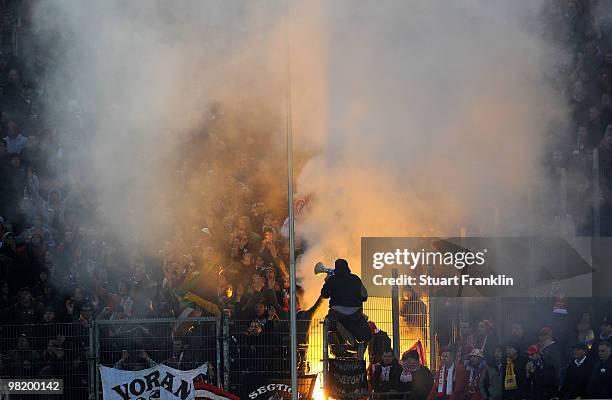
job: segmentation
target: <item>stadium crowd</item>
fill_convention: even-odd
[[[67,105],[63,112],[70,115],[74,130],[60,131],[43,110],[54,101],[48,89],[50,64],[58,61],[41,47],[27,56],[11,51],[10,42],[17,23],[24,37],[36,34],[29,24],[27,2],[0,1],[2,29],[0,63],[0,316],[0,376],[39,377],[62,376],[76,381],[67,385],[87,390],[88,323],[94,320],[220,316],[243,322],[234,335],[235,349],[250,354],[245,360],[288,360],[286,353],[265,356],[257,345],[283,343],[284,322],[289,312],[288,279],[289,248],[283,226],[287,211],[270,208],[262,191],[247,173],[260,166],[258,157],[240,156],[235,176],[221,176],[218,169],[206,178],[228,183],[232,188],[223,204],[210,208],[206,228],[179,226],[154,256],[143,250],[145,243],[123,243],[96,218],[97,206],[93,192],[68,169],[72,142],[66,138],[88,122],[88,116],[75,104]],[[441,352],[444,366],[432,374],[412,351],[403,356],[401,365],[386,347],[372,354],[372,390],[381,392],[410,390],[415,398],[446,399],[537,399],[585,397],[612,398],[611,326],[609,317],[596,327],[585,317],[574,330],[558,332],[544,326],[533,339],[517,321],[512,338],[502,344],[484,320],[475,329],[465,322],[458,342]],[[598,150],[601,192],[599,201],[602,236],[612,233],[612,65],[612,15],[597,15],[603,1],[551,2],[545,21],[556,27],[554,41],[572,57],[552,74],[573,112],[574,134],[551,138],[549,163],[553,186],[567,187],[567,196],[553,208],[554,218],[571,218],[579,233],[591,235],[594,215],[593,150]],[[186,370],[208,360],[207,353],[216,343],[196,344],[190,338],[191,326],[147,326],[116,323],[106,325],[101,340],[106,364],[125,369],[140,369],[159,361]],[[300,344],[307,343],[307,325],[321,303],[320,299],[309,309],[301,310]],[[261,369],[263,364],[251,365],[246,361],[239,370]],[[222,118],[220,110],[212,108],[211,118]],[[222,161],[211,158],[211,169]],[[566,345],[562,349],[556,341],[560,337]],[[272,369],[286,369],[282,362]]]
[[[612,397],[612,361],[611,354],[612,324],[609,316],[601,322],[600,335],[583,337],[571,346],[571,354],[554,338],[559,336],[548,326],[543,327],[536,335],[531,335],[520,322],[513,323],[511,336],[502,341],[498,340],[490,320],[483,320],[475,324],[464,321],[456,341],[440,348],[441,361],[437,371],[432,372],[422,361],[418,351],[412,350],[405,352],[400,363],[394,356],[391,347],[384,347],[376,354],[369,354],[373,363],[370,382],[374,393],[381,393],[378,398],[402,398],[403,393],[409,393],[408,399],[464,399],[475,400],[498,399],[572,399],[581,398],[606,399]]]

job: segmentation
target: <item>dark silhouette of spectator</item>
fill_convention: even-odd
[[[487,365],[484,375],[480,378],[479,386],[482,397],[485,400],[499,400],[503,398],[504,378],[504,373],[506,361],[504,346],[499,345],[494,348],[494,357],[490,359],[486,359]]]
[[[9,310],[12,320],[16,324],[33,324],[38,323],[42,320],[43,306],[33,300],[31,292],[29,288],[25,287],[19,291],[19,302],[12,306]]]
[[[556,370],[553,365],[549,364],[547,366],[547,360],[543,355],[537,345],[530,345],[527,352],[529,360],[525,367],[530,386],[530,398],[536,400],[547,400],[558,396],[558,387],[559,383]]]
[[[399,379],[402,371],[402,367],[394,356],[392,348],[383,350],[380,363],[374,364],[372,375],[372,384],[374,392],[380,393],[397,392],[399,389]]]
[[[26,334],[23,333],[18,336],[16,346],[7,356],[7,362],[10,375],[15,376],[34,376],[39,370],[40,357],[39,353],[33,350],[30,342]]]
[[[524,327],[522,323],[518,322],[514,322],[512,326],[510,341],[520,346],[519,351],[522,353],[526,353],[528,347],[533,341],[528,336],[527,332]]]
[[[602,319],[600,325],[599,334],[595,336],[590,349],[588,353],[588,357],[595,362],[599,358],[598,349],[600,343],[605,342],[612,342],[612,316],[607,316]]]
[[[476,329],[476,333],[474,339],[474,348],[479,349],[483,352],[484,357],[487,358],[493,357],[493,353],[494,349],[498,344],[498,339],[492,331],[494,326],[490,320],[482,320],[479,321]]]
[[[506,344],[505,348],[506,358],[503,373],[503,399],[521,400],[529,397],[529,387],[526,375],[526,363],[525,356],[519,352],[519,345],[510,342]]]
[[[538,348],[544,360],[544,365],[552,367],[554,376],[556,377],[558,383],[561,365],[561,349],[558,343],[554,339],[552,329],[549,327],[544,327],[540,330],[539,335]]]
[[[588,346],[584,343],[580,342],[573,346],[574,354],[574,358],[569,362],[563,384],[560,389],[559,398],[564,399],[587,398],[589,381],[593,367],[593,362],[587,356]]]
[[[426,366],[421,364],[419,354],[416,350],[412,350],[405,353],[402,357],[402,369],[399,380],[400,380],[399,391],[403,393],[410,393],[411,398],[418,400],[423,400],[427,399],[432,389],[434,381],[432,373]]]
[[[612,345],[606,341],[601,341],[598,346],[599,361],[595,363],[589,382],[588,391],[588,398],[599,399],[607,399],[612,398],[612,359],[611,355],[612,351]]]
[[[358,276],[351,273],[347,261],[339,258],[335,263],[334,275],[327,275],[325,283],[321,290],[321,297],[325,299],[329,299],[330,310],[328,316],[332,321],[337,321],[351,334],[353,338],[345,338],[350,341],[354,339],[361,341],[368,341],[371,336],[370,330],[367,321],[363,315],[363,310],[362,306],[363,302],[367,301],[368,295],[366,290],[361,280]]]

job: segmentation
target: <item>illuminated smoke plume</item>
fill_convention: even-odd
[[[359,271],[359,245],[361,236],[406,236],[459,235],[461,227],[466,227],[469,234],[493,234],[495,208],[499,216],[497,234],[527,233],[539,220],[533,209],[534,200],[543,195],[546,180],[542,162],[551,130],[563,125],[566,118],[563,100],[553,89],[546,76],[556,62],[549,45],[541,37],[540,3],[529,1],[495,3],[480,1],[438,2],[385,2],[384,6],[365,2],[334,3],[326,10],[330,16],[329,44],[328,131],[320,154],[305,165],[298,180],[300,193],[315,195],[305,220],[297,222],[299,231],[312,246],[301,261],[303,277],[310,281],[312,265],[319,260],[331,266],[336,257],[348,258],[354,271]]]
[[[312,276],[312,266],[320,260],[331,266],[336,257],[347,257],[358,272],[360,236],[456,234],[463,225],[471,232],[491,233],[494,210],[498,208],[500,233],[525,233],[527,224],[537,219],[530,206],[546,184],[541,163],[548,133],[564,124],[563,100],[553,90],[545,74],[556,61],[548,43],[541,39],[538,1],[487,2],[483,1],[387,1],[382,4],[364,1],[291,2],[291,22],[286,25],[287,2],[219,1],[141,2],[61,0],[38,3],[34,21],[40,32],[53,39],[59,56],[50,78],[55,104],[50,108],[60,131],[68,132],[74,121],[63,110],[75,102],[93,116],[83,139],[66,133],[73,174],[81,173],[95,190],[99,207],[97,217],[124,239],[138,237],[158,246],[178,231],[223,225],[214,215],[232,214],[242,190],[260,195],[280,215],[286,199],[285,128],[287,61],[290,57],[297,197],[313,196],[297,226],[298,234],[308,242],[308,250],[298,263],[303,281],[315,293],[322,281]],[[244,183],[236,179],[243,163],[251,166]],[[222,114],[208,112],[216,102]],[[287,57],[287,39],[291,37],[291,53]]]
[[[250,193],[266,200],[269,206],[279,212],[286,207],[285,99],[287,91],[287,7],[285,2],[200,1],[192,0],[178,2],[142,1],[138,2],[62,0],[54,2],[37,2],[33,23],[55,56],[49,79],[53,102],[46,110],[48,118],[56,123],[71,162],[70,174],[93,189],[99,206],[96,218],[124,240],[140,239],[158,245],[178,231],[221,224],[221,214],[230,214],[245,182]],[[293,40],[301,42],[293,57],[292,73],[301,77],[293,87],[294,118],[305,135],[313,136],[322,131],[318,121],[323,121],[325,76],[322,66],[323,31],[315,2],[306,8],[295,4],[291,30]],[[73,113],[66,112],[70,103],[92,118],[75,127]],[[314,150],[303,141],[295,155],[299,162]],[[248,165],[247,182],[236,179],[244,165]]]

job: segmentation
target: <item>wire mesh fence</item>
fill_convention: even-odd
[[[291,371],[290,321],[286,320],[233,320],[213,318],[188,319],[129,319],[31,325],[0,325],[0,378],[57,378],[65,380],[65,395],[53,398],[80,399],[101,399],[101,382],[97,369],[99,365],[130,371],[145,369],[159,363],[181,370],[190,370],[207,363],[209,367],[208,382],[237,394],[241,392],[243,382],[246,375],[254,373],[285,379]],[[317,374],[323,371],[324,345],[324,314],[297,321],[298,348],[297,352],[300,381],[304,387],[311,386]],[[400,347],[403,352],[420,340],[426,349],[429,343],[427,335],[428,330],[427,307],[413,299],[401,299],[399,314],[395,319],[400,325]],[[389,298],[370,298],[364,311],[377,326],[391,335],[394,320]],[[317,394],[319,387],[314,389]]]
[[[99,364],[129,370],[135,370],[152,363],[161,363],[180,370],[187,370],[195,368],[207,362],[214,366],[217,366],[217,319],[200,319],[196,320],[128,320],[106,321],[96,322]]]
[[[64,383],[64,399],[86,399],[88,395],[88,355],[90,350],[89,327],[88,323],[70,323],[38,324],[32,325],[0,325],[0,378],[21,378],[62,379]]]
[[[267,320],[236,320],[226,321],[227,330],[226,365],[228,371],[227,378],[229,390],[234,393],[241,393],[243,383],[246,376],[260,374],[264,371],[267,376],[280,379],[288,377],[291,370],[291,355],[290,324],[289,320]],[[319,320],[298,320],[298,345],[297,354],[299,377],[299,384],[303,386],[299,392],[307,392],[311,384],[312,376],[321,371],[322,344],[321,339],[322,328]]]
[[[119,320],[97,321],[95,325],[95,357],[97,364],[123,370],[134,371],[141,370],[152,367],[157,364],[163,364],[179,370],[192,370],[206,363],[209,367],[205,381],[215,384],[219,384],[221,358],[219,338],[219,320],[212,318],[177,320],[173,319],[143,320]],[[100,388],[99,376],[96,372],[96,382],[95,390],[99,399]]]
[[[427,298],[421,298],[412,292],[401,293],[402,295],[399,300],[399,316],[396,316],[400,335],[399,352],[400,356],[408,350],[418,346],[418,342],[423,350],[424,360],[424,365],[428,364],[430,348],[428,302]],[[396,345],[393,341],[393,331],[394,317],[392,313],[392,299],[387,297],[370,297],[364,305],[364,313],[368,316],[369,320],[375,323],[377,328],[387,332],[392,342],[392,345],[395,349]]]

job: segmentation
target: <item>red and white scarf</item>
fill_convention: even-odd
[[[421,366],[420,362],[414,365],[415,366],[409,366],[408,362],[404,362],[402,366],[402,372],[400,376],[400,382],[405,383],[411,382],[413,377],[413,373],[417,372],[418,370]]]
[[[454,372],[454,362],[451,367],[447,369],[445,365],[443,365],[439,372],[437,390],[437,397],[442,397],[446,395],[451,395],[453,390]]]

